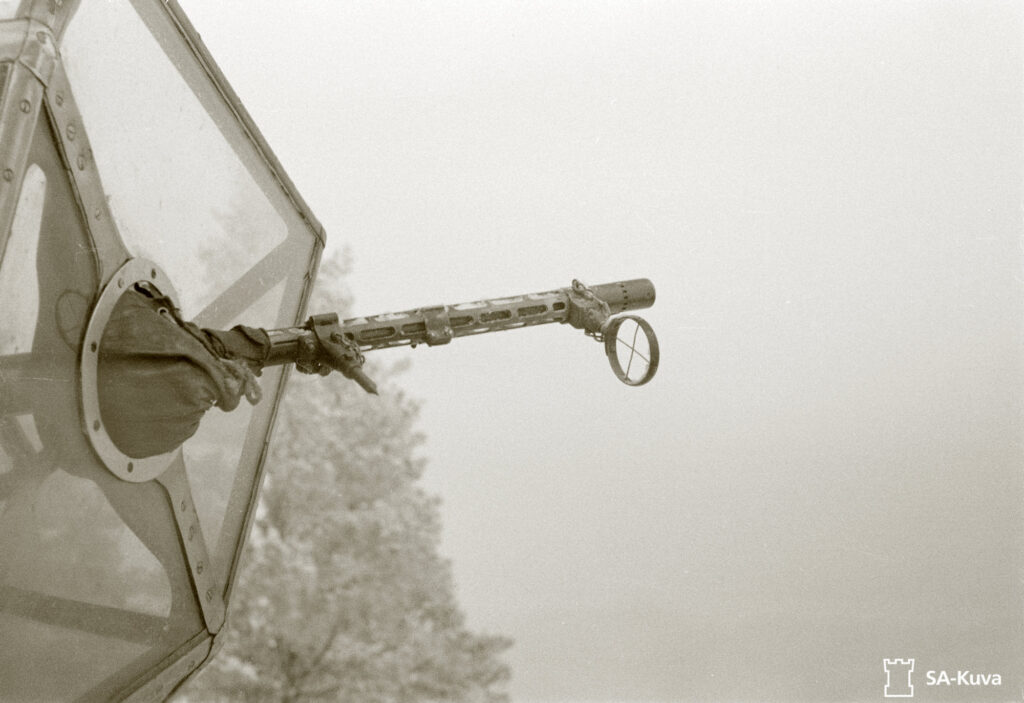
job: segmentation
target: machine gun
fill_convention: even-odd
[[[82,358],[81,378],[84,427],[97,454],[122,478],[131,480],[155,476],[177,448],[196,431],[204,414],[213,406],[228,412],[236,407],[243,394],[252,404],[259,401],[260,389],[255,377],[264,367],[294,363],[300,372],[327,375],[335,369],[373,395],[378,389],[364,371],[365,352],[406,345],[438,346],[449,343],[452,338],[558,322],[577,328],[603,345],[614,374],[626,385],[637,386],[651,381],[659,365],[659,346],[652,327],[640,317],[621,313],[651,306],[655,299],[654,285],[644,278],[592,286],[574,280],[570,288],[341,320],[334,313],[311,316],[303,326],[273,329],[239,326],[227,331],[202,328],[181,318],[174,299],[173,286],[153,262],[137,258],[124,265],[100,297],[86,332],[88,343]]]
[[[642,318],[631,315],[612,316],[618,313],[649,307],[655,302],[655,288],[649,279],[635,279],[592,286],[574,280],[570,287],[550,291],[450,305],[429,307],[340,321],[336,313],[314,315],[301,327],[267,330],[271,345],[263,366],[294,362],[300,372],[326,374],[336,369],[370,393],[376,394],[376,384],[363,372],[364,352],[406,345],[438,346],[449,343],[453,338],[551,323],[566,323],[602,343],[616,378],[628,385],[637,386],[647,383],[656,373],[659,361],[659,347],[652,327]]]

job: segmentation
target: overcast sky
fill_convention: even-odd
[[[1020,690],[1020,361],[1021,9],[1011,2],[664,2],[188,2],[182,4],[328,234],[328,249],[351,249],[356,313],[367,314],[566,286],[574,278],[596,283],[643,276],[657,285],[659,302],[646,314],[662,341],[662,368],[653,383],[635,390],[616,383],[598,346],[570,328],[549,327],[455,341],[446,348],[382,352],[414,361],[403,383],[422,403],[428,487],[444,498],[444,552],[453,559],[459,595],[473,627],[512,636],[515,701],[871,699],[882,696],[884,657],[916,657],[922,668],[1000,672],[1005,686],[970,695],[1004,700]],[[957,695],[921,688],[919,698]]]

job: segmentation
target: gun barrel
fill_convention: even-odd
[[[347,319],[337,324],[343,339],[363,351],[418,344],[437,345],[448,343],[452,338],[558,322],[579,325],[577,320],[570,320],[570,315],[583,294],[571,287],[549,291],[482,300],[458,304],[420,308],[399,312]],[[655,286],[647,279],[635,279],[592,286],[584,290],[608,305],[609,315],[649,307],[655,302]],[[305,327],[267,331],[272,345],[266,365],[285,363],[302,355],[301,340]]]
[[[564,288],[551,291],[483,300],[452,305],[421,308],[400,312],[346,320],[340,325],[362,351],[421,343],[431,345],[444,344],[452,338],[556,322],[568,322],[572,289]],[[655,299],[654,285],[647,278],[596,285],[589,289],[608,305],[612,314],[652,306]]]

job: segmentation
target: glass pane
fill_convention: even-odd
[[[0,268],[4,285],[20,285],[19,304],[0,306],[0,328],[12,333],[0,357],[0,565],[0,680],[5,700],[108,699],[205,629],[198,610],[168,500],[160,484],[130,484],[119,480],[98,463],[80,428],[78,385],[78,353],[90,306],[97,293],[95,263],[63,165],[45,119],[38,122],[19,210],[15,247],[9,248]],[[22,303],[38,313],[21,313]]]
[[[0,671],[3,675],[3,687],[6,701],[54,701],[73,700],[90,692],[102,684],[121,662],[137,658],[148,647],[113,638],[101,637],[0,612],[0,630],[6,643],[17,643],[17,647],[6,646],[0,649]],[[56,661],[64,662],[68,666],[54,667]]]
[[[4,301],[4,323],[0,328],[0,354],[15,354],[29,352],[39,307],[39,297],[35,266],[26,264],[35,261],[35,253],[38,247],[46,187],[46,177],[38,165],[30,164],[25,175],[3,261],[0,264],[0,301]]]
[[[177,289],[184,315],[202,326],[224,328],[240,323],[271,328],[293,324],[316,241],[310,229],[223,98],[182,41],[161,4],[137,1],[130,3],[83,3],[66,34],[62,52],[119,229],[133,254],[152,258],[167,272]],[[263,401],[254,408],[243,402],[234,412],[207,412],[196,435],[184,444],[188,475],[207,545],[214,554],[214,569],[223,582],[233,565],[247,511],[254,496],[254,480],[280,383],[281,369],[271,369],[262,375]],[[119,43],[95,42],[95,36],[118,36]]]
[[[155,260],[167,273],[178,290],[185,317],[195,317],[225,289],[288,238],[288,227],[237,154],[230,140],[176,68],[136,11],[127,3],[83,2],[66,33],[62,53],[119,230],[132,254]],[[117,42],[96,42],[97,37],[119,37]]]
[[[5,597],[1,630],[5,641],[50,652],[27,671],[17,666],[26,652],[10,650],[0,661],[0,670],[46,675],[47,685],[64,699],[69,691],[88,691],[130,660],[136,659],[170,633],[171,587],[160,562],[124,523],[95,483],[38,462],[34,467],[38,485],[28,478],[21,488],[30,492],[33,500],[18,500],[1,518],[5,534],[11,526],[18,535],[7,534],[0,547],[0,561],[6,569],[0,592]],[[31,676],[25,680],[25,691],[38,695]],[[54,657],[59,661],[81,663],[54,669]],[[5,679],[5,692],[19,698],[17,687],[12,690]],[[27,461],[21,461],[18,470],[26,471]],[[121,656],[109,656],[110,651],[121,652]]]

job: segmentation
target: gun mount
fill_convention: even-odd
[[[660,353],[654,330],[644,319],[632,315],[612,316],[618,313],[650,307],[655,302],[655,288],[649,279],[634,279],[589,287],[575,279],[569,288],[449,305],[427,307],[341,321],[334,313],[314,315],[301,327],[266,330],[271,345],[263,366],[294,362],[301,372],[327,374],[334,370],[355,381],[369,393],[376,393],[376,384],[363,372],[364,352],[401,346],[437,346],[447,344],[454,338],[553,323],[568,324],[605,345],[605,350],[617,378],[628,385],[639,386],[651,380],[657,371]]]
[[[575,280],[568,288],[450,305],[434,306],[340,321],[336,313],[312,315],[303,326],[269,329],[236,326],[230,330],[205,329],[182,318],[170,280],[152,260],[133,259],[120,268],[99,297],[86,330],[87,345],[81,359],[81,391],[84,429],[98,455],[119,478],[137,483],[160,475],[180,445],[197,431],[200,421],[211,407],[232,411],[243,396],[254,405],[262,395],[256,378],[264,368],[293,363],[301,373],[327,375],[336,370],[374,395],[378,387],[363,370],[366,352],[407,345],[442,346],[459,337],[554,323],[568,324],[603,344],[614,374],[625,384],[635,386],[649,382],[658,369],[660,351],[653,329],[644,319],[623,313],[653,305],[656,289],[646,278],[589,286]]]

